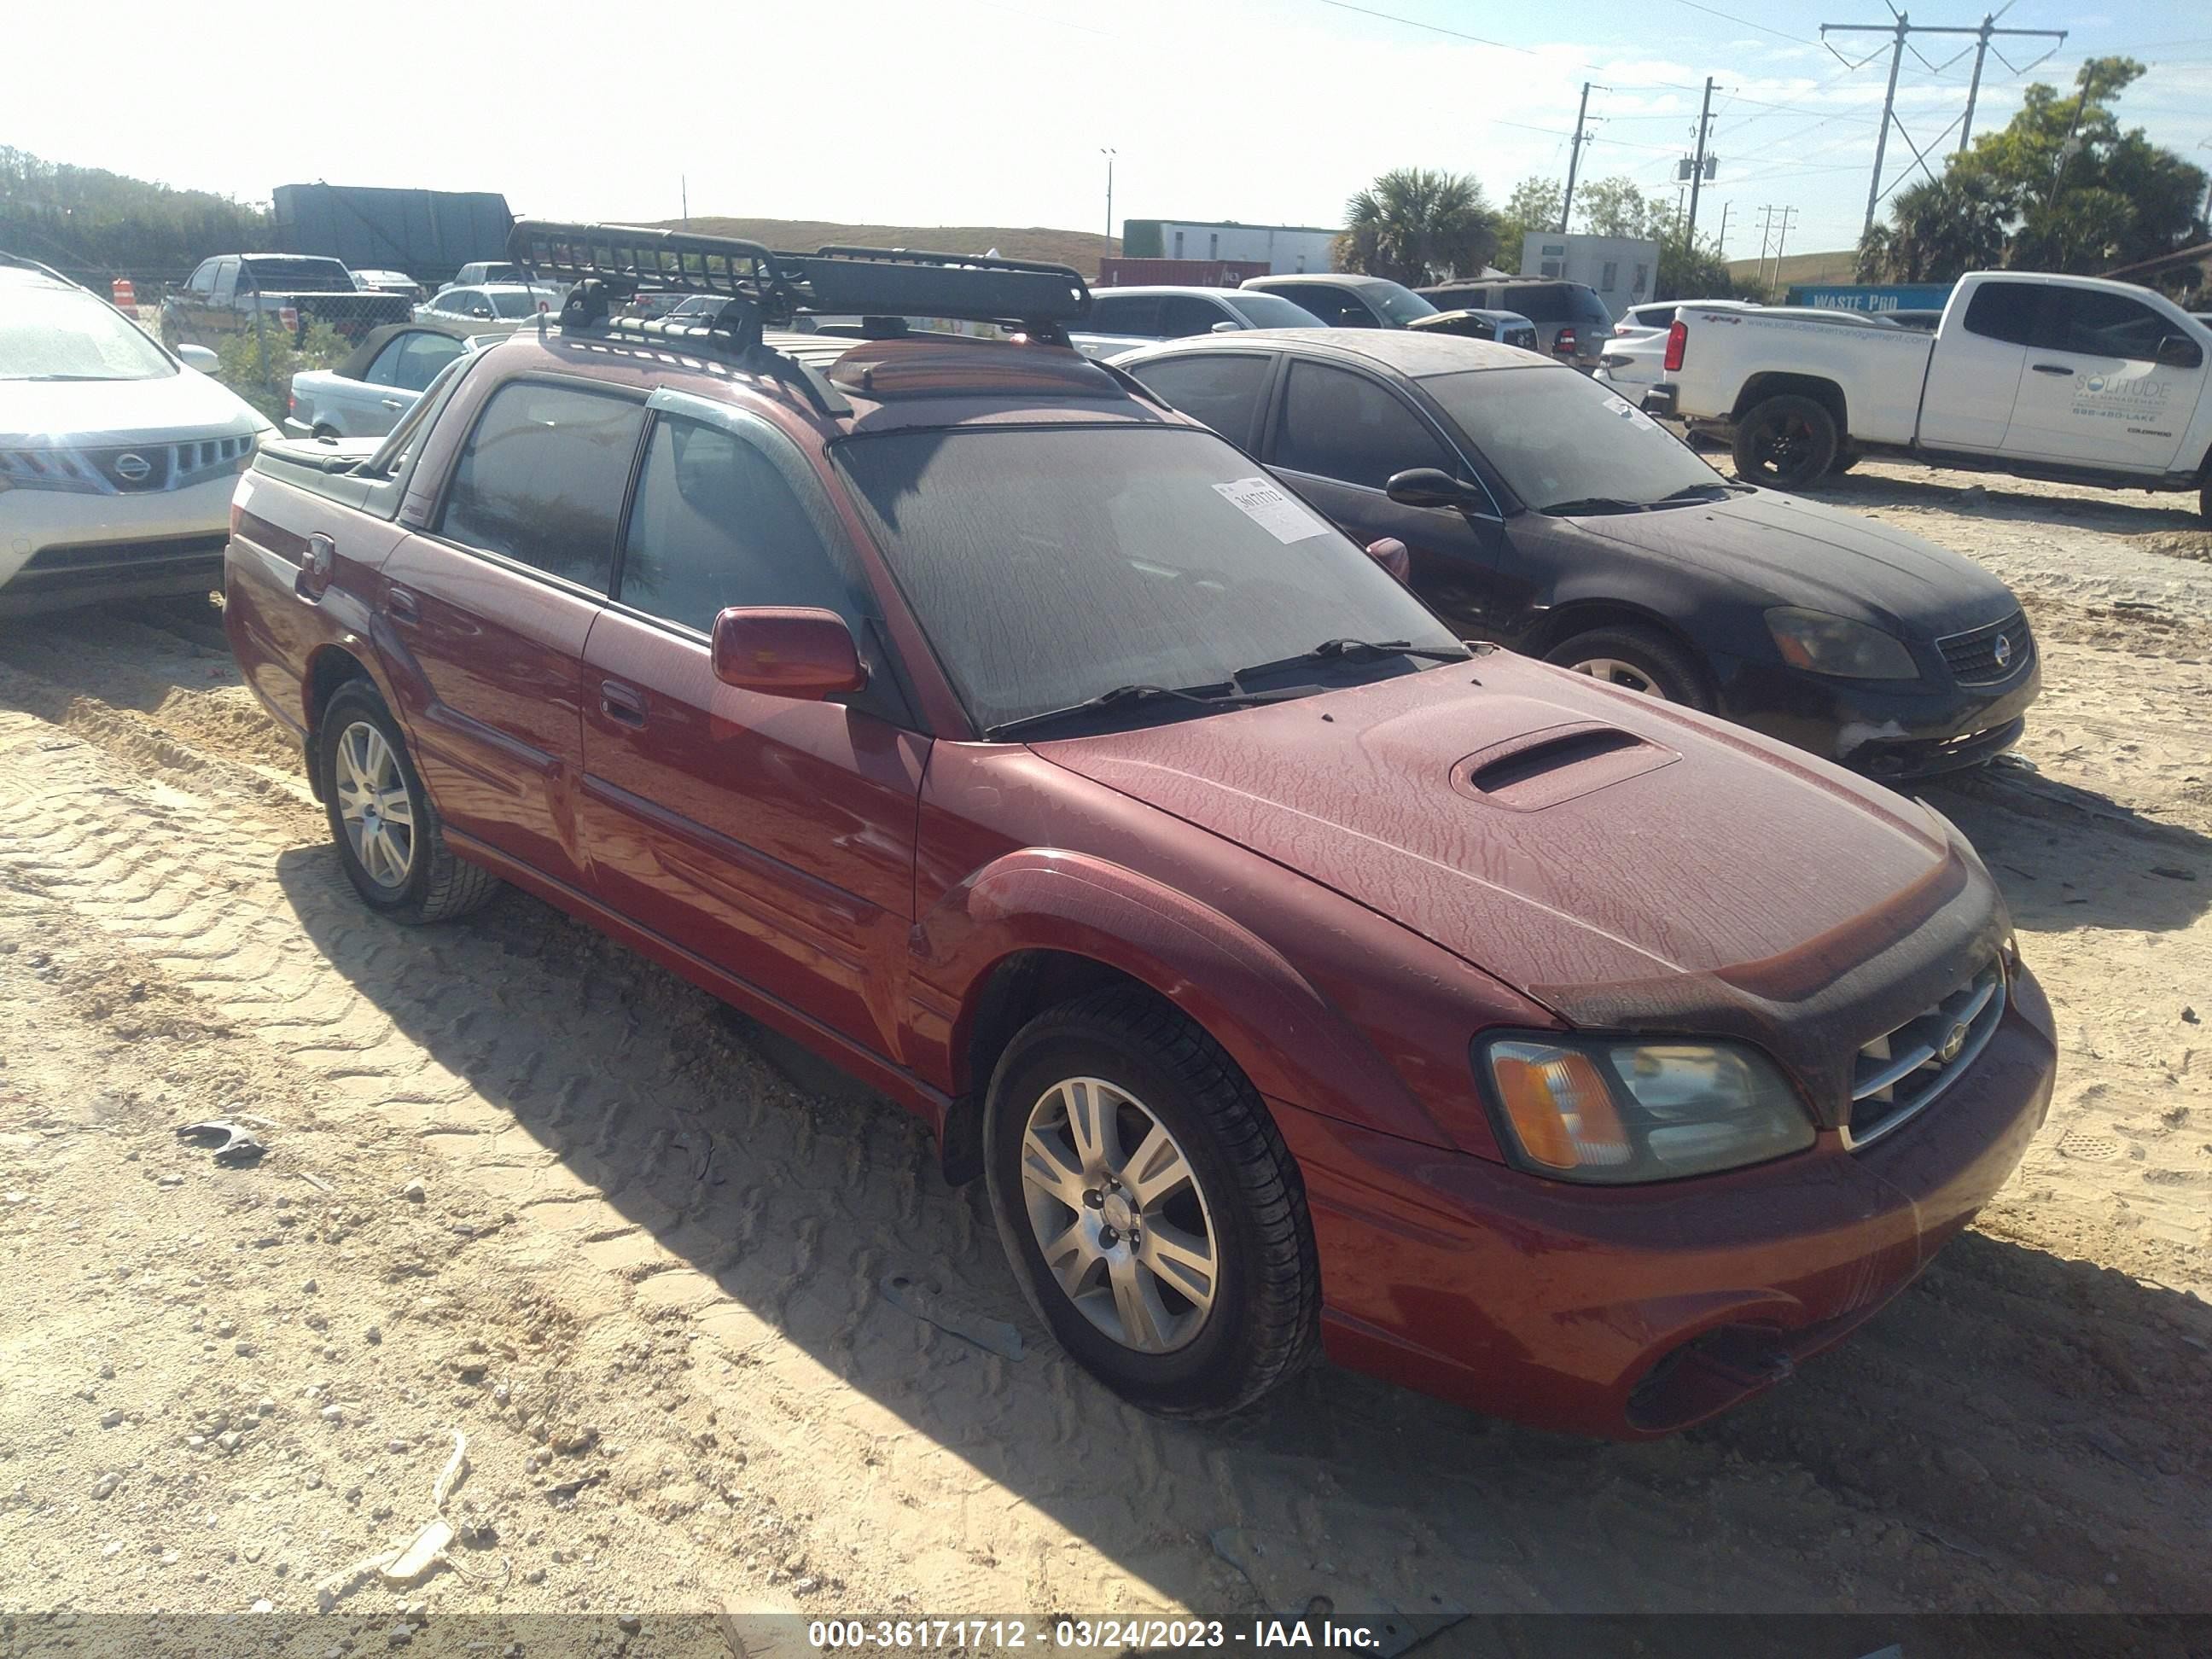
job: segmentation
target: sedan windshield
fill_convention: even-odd
[[[1348,638],[1457,653],[1454,635],[1373,561],[1258,471],[1253,462],[1212,434],[1175,427],[1056,428],[908,432],[851,441],[836,451],[865,505],[901,586],[978,727],[987,730],[1127,687],[1233,689],[1236,671],[1308,654],[1325,641]],[[1389,652],[1352,652],[1315,659],[1303,683],[1268,676],[1265,693],[1418,671],[1427,663]],[[1114,704],[1155,714],[1204,713],[1202,704],[1156,697]]]
[[[1716,495],[1729,488],[1719,474],[1653,420],[1595,381],[1567,369],[1535,364],[1530,368],[1459,372],[1423,379],[1419,384],[1449,415],[1526,506],[1538,512],[1573,511],[1579,502],[1608,502],[1594,511],[1615,511],[1690,499],[1708,489]]]
[[[496,316],[504,319],[526,319],[537,315],[542,300],[549,303],[550,295],[543,290],[491,289],[489,298]]]
[[[1425,299],[1398,283],[1385,281],[1367,286],[1364,290],[1366,296],[1390,322],[1400,326],[1405,326],[1419,319],[1436,314],[1438,308]]]
[[[147,336],[118,313],[87,294],[64,289],[29,288],[0,290],[0,380],[133,380],[168,377],[178,372],[174,364]]]
[[[1325,326],[1318,317],[1291,301],[1278,295],[1258,291],[1224,292],[1219,297],[1255,329],[1270,328],[1316,328]]]

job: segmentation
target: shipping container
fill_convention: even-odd
[[[464,263],[503,258],[514,220],[503,195],[495,192],[455,192],[415,189],[331,185],[320,183],[278,185],[273,195],[276,250],[337,257],[350,269],[400,270],[433,289],[450,280]]]

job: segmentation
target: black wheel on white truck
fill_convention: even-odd
[[[1737,477],[1747,483],[1788,489],[1812,484],[1828,472],[1836,461],[1841,440],[1832,413],[1817,399],[1798,394],[1786,393],[1766,398],[1749,410],[1735,423],[1734,464]]]

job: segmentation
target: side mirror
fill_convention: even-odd
[[[1392,501],[1412,507],[1450,508],[1474,506],[1479,499],[1474,489],[1437,468],[1416,468],[1395,474],[1387,481],[1386,494]]]
[[[1389,574],[1402,584],[1409,583],[1411,572],[1410,553],[1406,544],[1397,538],[1383,538],[1368,544],[1364,551]]]
[[[494,313],[490,306],[480,305],[471,308],[471,317],[477,319],[490,319]]]
[[[2181,335],[2172,334],[2162,337],[2155,350],[2154,359],[2160,365],[2184,368],[2194,368],[2201,366],[2203,360],[2203,349],[2193,341]]]
[[[176,355],[185,368],[211,374],[219,369],[220,360],[216,352],[204,346],[185,343],[175,347]]]
[[[1222,319],[1212,325],[1209,332],[1216,334],[1241,331],[1243,325],[1232,319]]]
[[[861,688],[868,678],[851,633],[843,619],[827,610],[801,607],[730,607],[717,614],[711,635],[712,667],[717,680],[733,688],[803,701],[816,701]]]

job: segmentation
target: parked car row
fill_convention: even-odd
[[[524,223],[517,257],[580,288],[561,320],[455,357],[384,441],[270,444],[237,488],[225,623],[247,684],[298,739],[343,872],[368,909],[400,923],[457,918],[512,881],[854,1071],[928,1122],[951,1179],[981,1178],[1017,1281],[1064,1350],[1148,1409],[1202,1417],[1248,1405],[1317,1354],[1550,1428],[1633,1437],[1671,1432],[1761,1391],[1873,1315],[2008,1179],[2048,1109],[2056,1057],[2050,1014],[1987,871],[1942,816],[1788,743],[1700,711],[1722,701],[1833,750],[1832,699],[1866,698],[1876,720],[1948,700],[1968,726],[2011,694],[1969,691],[2012,618],[2002,585],[1912,538],[1720,479],[1647,416],[1556,361],[1418,329],[1237,328],[1097,363],[1065,343],[1094,305],[1076,273],[948,254],[770,256],[705,325],[622,318],[637,270],[762,252],[722,238]],[[942,317],[1010,327],[1006,339],[896,330],[759,333],[765,314]],[[1464,641],[1471,628],[1528,644],[1566,613],[1564,665]],[[1636,601],[1687,586],[1686,631]]]
[[[409,310],[407,299],[397,293],[362,289],[346,267],[337,259],[292,254],[248,253],[204,259],[183,284],[165,295],[160,303],[159,328],[163,341],[173,348],[185,343],[219,348],[226,339],[273,325],[289,337],[302,337],[313,324],[325,323],[345,338],[356,340],[384,323],[406,320]]]
[[[1528,319],[1509,312],[1466,310],[1442,313],[1401,285],[1385,278],[1345,275],[1249,278],[1237,289],[1196,287],[1128,287],[1096,293],[1085,328],[1073,331],[1071,340],[1085,355],[1105,359],[1156,342],[1254,329],[1308,328],[1408,328],[1484,339],[1536,350],[1538,334]]]

